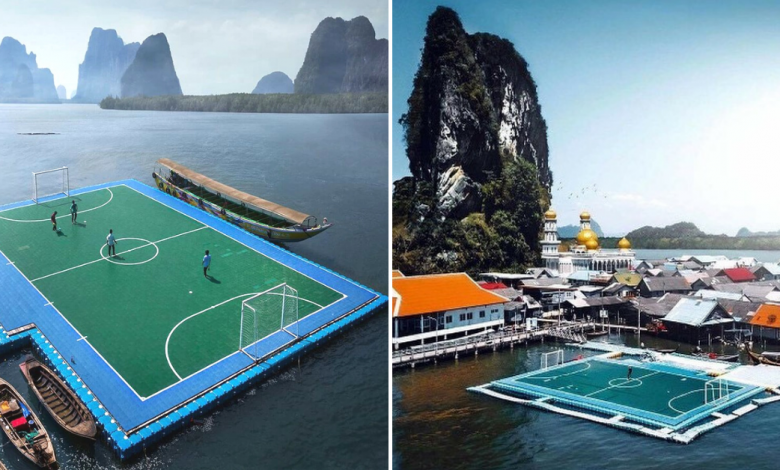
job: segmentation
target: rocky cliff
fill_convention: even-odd
[[[100,28],[94,28],[91,33],[83,63],[79,65],[79,77],[75,101],[94,103],[98,103],[107,96],[121,96],[121,78],[134,59],[140,44],[136,42],[125,44],[114,29],[104,30]]]
[[[284,72],[276,71],[261,78],[252,92],[254,94],[265,94],[288,93],[293,93],[294,89],[293,81]]]
[[[0,102],[59,103],[53,75],[49,69],[38,69],[36,57],[33,52],[27,53],[25,46],[18,41],[10,37],[5,37],[0,44]]]
[[[175,70],[170,48],[166,37],[162,32],[147,38],[138,49],[133,60],[121,78],[121,97],[172,95],[182,95],[181,87]]]
[[[357,92],[386,92],[388,88],[388,41],[384,39],[377,40],[374,28],[367,18],[361,16],[348,21],[338,18],[326,18],[320,23],[311,36],[304,62],[295,79],[295,93],[319,94],[324,93]]]
[[[67,95],[67,91],[66,87],[62,85],[58,85],[56,88],[57,94],[59,99],[61,100],[65,100],[68,98]]]
[[[508,40],[486,33],[468,34],[455,11],[441,6],[428,19],[421,62],[408,103],[408,112],[401,117],[411,176],[394,183],[394,265],[411,272],[495,269],[518,269],[537,262],[543,210],[548,206],[552,176],[548,163],[547,126],[542,116],[535,83],[524,60]]]

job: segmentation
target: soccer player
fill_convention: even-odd
[[[52,230],[56,232],[57,230],[57,223],[56,219],[57,213],[55,210],[51,216],[51,221],[53,225],[53,229]]]
[[[211,261],[211,257],[209,253],[209,250],[206,250],[205,253],[202,264],[203,268],[204,277],[208,277],[207,270],[209,269]]]
[[[70,208],[70,210],[72,218],[72,224],[75,224],[77,219],[77,213],[78,209],[77,205],[73,199]]]
[[[631,366],[629,366],[628,369],[627,377],[627,381],[630,381],[631,379],[632,371],[633,371]]]
[[[108,252],[109,256],[111,256],[113,250],[113,255],[116,256],[116,254],[115,247],[118,242],[115,238],[113,234],[113,230],[111,228],[107,237],[107,241],[106,243],[108,247]]]

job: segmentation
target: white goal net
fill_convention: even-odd
[[[723,401],[728,401],[730,397],[730,387],[727,381],[721,378],[715,378],[705,383],[704,394],[704,404],[711,404]]]
[[[33,172],[33,200],[37,205],[41,199],[51,196],[56,196],[60,195],[69,196],[69,176],[67,167],[37,172]]]
[[[541,357],[541,369],[546,369],[563,363],[564,357],[563,350],[558,350],[550,352],[543,353]]]
[[[239,350],[245,353],[254,359],[259,359],[267,353],[264,348],[260,348],[259,344],[261,339],[278,332],[283,332],[291,340],[298,337],[298,292],[288,284],[284,283],[242,301]]]

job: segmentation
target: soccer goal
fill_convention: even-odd
[[[550,352],[543,353],[541,357],[541,369],[546,369],[563,363],[564,357],[563,350],[558,350]]]
[[[730,387],[727,381],[721,378],[715,378],[705,383],[704,392],[704,400],[705,404],[711,404],[723,401],[728,401],[730,397]]]
[[[284,283],[242,301],[239,350],[245,353],[254,359],[259,359],[268,352],[258,346],[261,339],[278,332],[282,332],[287,339],[284,344],[298,337],[298,291]]]
[[[37,205],[40,200],[46,197],[58,195],[70,196],[69,191],[69,176],[67,167],[37,172],[33,172],[33,200]]]

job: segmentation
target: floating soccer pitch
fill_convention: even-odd
[[[127,441],[120,457],[130,455],[160,428],[202,409],[244,385],[350,323],[386,304],[386,297],[161,192],[132,180],[71,191],[70,196],[18,203],[0,208],[0,322],[6,335],[0,342],[26,335],[49,362],[87,402],[92,402],[109,439]],[[263,293],[272,293],[280,285],[290,286],[296,301],[293,324],[272,307],[257,312],[251,339],[242,328],[242,302]],[[111,228],[118,242],[115,256],[108,256],[106,237]],[[208,277],[204,276],[201,262],[207,249],[213,257]],[[71,223],[70,202],[75,199],[79,209],[77,223]],[[54,231],[49,217],[56,209],[58,231]]]
[[[760,384],[728,379],[732,371],[742,366],[720,364],[714,368],[714,363],[669,355],[648,354],[639,350],[631,351],[626,348],[630,354],[615,352],[582,359],[577,359],[489,383],[469,390],[517,403],[583,419],[642,434],[683,443],[688,443],[702,433],[735,419],[767,402],[776,401],[780,397],[753,399],[770,388]]]

